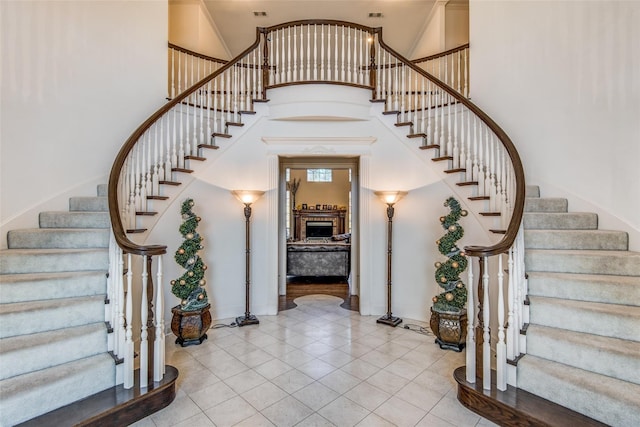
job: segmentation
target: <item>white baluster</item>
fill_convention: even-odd
[[[458,51],[457,54],[457,91],[462,94],[461,89],[461,51]]]
[[[207,84],[206,88],[207,100],[206,106],[207,112],[207,118],[206,122],[207,124],[205,132],[206,132],[201,143],[205,144],[209,144],[210,139],[213,131],[211,123],[211,119],[212,97],[215,96],[212,91],[211,79]]]
[[[306,80],[309,81],[311,80],[311,44],[310,46],[311,38],[310,32],[311,26],[307,24],[307,39],[306,60],[307,58],[306,65]],[[315,42],[314,45],[314,60],[315,62],[316,47]]]
[[[505,391],[507,387],[507,377],[505,333],[504,323],[504,293],[503,289],[504,283],[504,275],[503,270],[502,253],[498,257],[498,325],[499,329],[498,336],[498,342],[496,346],[496,354],[497,364],[496,368],[497,374],[497,388],[501,391]]]
[[[124,382],[123,386],[126,390],[132,388],[134,384],[134,348],[132,327],[133,307],[132,289],[133,271],[133,267],[131,258],[131,254],[127,254],[127,279],[126,302],[126,328],[125,343],[124,364]]]
[[[126,351],[126,340],[125,301],[124,282],[123,278],[124,270],[124,256],[121,249],[118,247],[116,248],[117,268],[115,277],[116,285],[116,308],[117,318],[116,327],[117,333],[114,339],[116,346],[116,355],[120,358],[124,358]]]
[[[420,125],[420,129],[417,133],[421,132],[427,134],[427,129],[425,126],[427,116],[430,112],[426,110],[426,102],[427,98],[425,84],[426,79],[423,77],[421,77],[421,87],[420,91],[421,93],[421,104],[420,111],[422,112]],[[426,141],[423,141],[423,146]]]
[[[450,121],[453,120],[453,168],[461,168],[460,155],[461,155],[460,151],[458,129],[458,115],[459,109],[455,104],[453,107],[452,120],[450,117]],[[451,97],[450,100],[453,105],[454,99],[455,98]]]
[[[333,80],[338,82],[339,78],[338,69],[339,65],[338,48],[339,43],[338,36],[338,27],[336,24],[335,28],[334,47],[334,69]]]
[[[165,372],[165,343],[164,322],[163,265],[163,258],[161,255],[157,257],[157,275],[154,293],[155,297],[155,330],[154,353],[154,381],[161,381]]]
[[[469,74],[468,71],[468,65],[467,61],[468,57],[468,49],[469,48],[465,49],[464,60],[464,96],[468,98],[469,98],[468,83]]]
[[[313,47],[314,45],[313,54],[313,80],[317,80],[318,78],[318,43],[317,24],[314,24],[314,40]]]
[[[474,322],[475,324],[474,299],[474,290],[473,259],[469,257],[468,268],[468,281],[467,304],[467,317],[468,321],[467,328],[466,351],[466,381],[470,383],[475,383],[476,379],[476,352],[475,331]]]
[[[287,83],[292,81],[291,78],[291,27],[289,27],[288,30],[288,35],[287,42],[288,40],[287,56],[287,60],[288,64],[287,69],[287,77],[286,81]]]
[[[175,49],[171,49],[171,87],[170,96],[172,99],[175,98],[175,89],[176,91],[175,84],[175,53],[176,55]]]
[[[508,291],[507,300],[508,304],[507,323],[507,331],[506,346],[507,358],[514,361],[519,354],[517,351],[518,347],[518,329],[516,325],[514,309],[515,305],[515,283],[514,250],[512,246],[508,252],[508,269],[509,273],[508,282]],[[514,369],[510,369],[507,379],[508,384],[516,386]]]
[[[159,134],[162,129],[162,118],[154,125],[154,152],[152,178],[150,195],[156,196],[159,195],[159,179],[158,177],[160,164],[159,139]]]
[[[218,101],[219,97],[218,90],[218,77],[214,81],[213,92],[214,96],[213,101],[213,130],[209,134],[210,141],[207,141],[207,143],[212,143],[210,144],[215,145],[214,140],[213,133],[220,133],[219,122],[219,113],[218,109],[220,109]]]
[[[146,388],[148,385],[148,333],[147,329],[148,315],[148,294],[147,290],[148,276],[149,274],[147,264],[148,257],[146,255],[142,257],[142,292],[140,309],[141,311],[141,327],[140,350],[140,364],[139,373],[140,377],[139,379],[141,388]]]
[[[343,24],[342,28],[341,47],[341,58],[340,62],[341,72],[341,77],[340,81],[344,82],[345,80],[345,28]]]
[[[321,28],[320,35],[321,42],[320,65],[320,80],[324,81],[325,79],[325,67],[327,67],[327,63],[325,63],[325,55],[324,24],[322,24],[320,30]]]
[[[293,80],[290,81],[297,81],[301,80],[298,75],[298,61],[297,57],[298,52],[297,43],[297,27],[293,25]],[[302,43],[301,45],[301,50],[302,48]]]
[[[473,181],[473,157],[472,153],[473,143],[472,135],[471,116],[471,112],[465,109],[466,115],[466,132],[467,130],[466,145],[467,150],[466,157],[466,162],[465,166],[466,170],[466,181],[468,182]]]
[[[489,270],[488,257],[484,256],[483,259],[484,266],[483,279],[483,389],[487,390],[491,390],[491,362],[490,331],[489,323],[490,321],[490,311],[489,288]]]
[[[452,98],[448,93],[447,96],[447,126],[447,154],[453,157],[455,156],[453,149],[452,132],[452,110],[451,112],[452,104]]]

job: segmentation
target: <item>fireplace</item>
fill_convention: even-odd
[[[334,226],[333,221],[306,221],[306,238],[326,238],[330,237],[334,234],[333,231]]]
[[[309,238],[328,238],[334,235],[345,233],[345,225],[346,209],[338,209],[336,210],[293,210],[294,218],[293,236],[294,240],[303,240]]]

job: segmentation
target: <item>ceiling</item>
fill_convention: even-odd
[[[386,43],[403,55],[410,54],[425,31],[428,18],[437,0],[267,0],[202,0],[205,5],[230,53],[235,56],[255,40],[255,28],[271,26],[291,21],[307,19],[332,19],[352,22],[367,26],[384,28],[383,37]],[[370,18],[368,13],[382,13],[382,18]],[[266,16],[255,17],[254,12],[266,12]],[[447,1],[438,0],[441,4]]]

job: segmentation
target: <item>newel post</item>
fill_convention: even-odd
[[[266,29],[262,29],[264,39],[263,52],[262,77],[262,99],[266,99],[266,89],[269,83],[269,70],[270,66],[269,61],[269,47],[268,43],[270,40],[266,31]]]
[[[376,99],[377,91],[374,89],[377,88],[376,54],[375,43],[375,33],[372,32],[370,36],[370,52],[369,75],[369,84],[374,88],[373,93],[373,99]]]
[[[483,337],[484,328],[483,297],[484,292],[483,279],[485,272],[485,268],[483,258],[479,258],[479,268],[477,292],[478,298],[477,322],[475,334],[476,352],[476,360],[475,364],[476,374],[476,378],[483,379],[483,346],[484,342]]]

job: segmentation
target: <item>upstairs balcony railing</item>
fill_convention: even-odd
[[[371,91],[372,102],[383,102],[385,113],[397,116],[396,126],[407,128],[407,137],[415,139],[421,149],[435,150],[435,161],[445,160],[450,162],[452,170],[462,174],[461,186],[473,185],[477,189],[473,199],[486,201],[492,213],[499,214],[503,222],[499,241],[494,244],[465,247],[466,256],[479,258],[479,269],[469,267],[469,283],[478,278],[477,292],[470,292],[467,307],[469,318],[467,353],[467,381],[472,382],[481,377],[485,389],[491,389],[491,356],[489,320],[493,309],[498,313],[498,388],[504,390],[508,382],[515,385],[514,369],[507,372],[507,359],[514,359],[519,355],[518,334],[523,322],[526,285],[524,278],[521,223],[524,204],[524,174],[518,153],[506,133],[478,107],[467,99],[466,70],[453,80],[460,87],[456,89],[401,55],[384,43],[381,29],[341,21],[323,20],[305,20],[256,29],[256,41],[239,55],[208,74],[189,71],[194,80],[182,77],[171,100],[139,126],[124,144],[114,162],[109,181],[110,214],[115,242],[121,253],[115,256],[114,262],[120,262],[121,255],[141,257],[146,268],[138,279],[143,288],[154,289],[150,282],[151,257],[160,257],[167,249],[161,245],[152,246],[135,243],[132,239],[140,230],[136,218],[150,213],[149,200],[164,199],[162,187],[177,184],[174,174],[187,172],[185,161],[198,158],[199,149],[217,148],[216,138],[230,137],[227,128],[241,123],[243,113],[252,112],[254,103],[267,101],[267,90],[290,85],[313,84],[333,84],[360,87]],[[162,311],[156,306],[156,316],[144,320],[151,325],[163,325]],[[504,288],[503,255],[508,253],[509,279]],[[490,307],[489,288],[497,290],[499,297],[497,307]],[[450,76],[451,65],[441,65]],[[187,56],[177,61],[181,64],[189,63]],[[453,68],[462,70],[461,60]],[[146,294],[146,300],[153,301],[153,295]],[[491,275],[489,266],[498,265]],[[479,315],[474,322],[476,306]],[[158,282],[163,275],[159,269]],[[180,91],[187,83],[192,85]],[[509,321],[504,318],[507,309]]]

